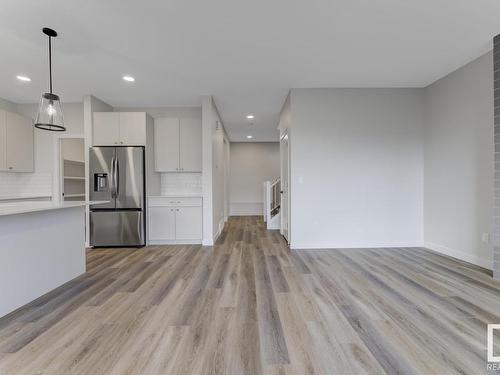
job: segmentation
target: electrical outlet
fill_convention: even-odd
[[[488,233],[483,233],[482,236],[482,242],[487,244],[490,243],[490,234]]]

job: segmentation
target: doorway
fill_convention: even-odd
[[[290,216],[290,212],[289,205],[290,204],[289,183],[290,172],[289,153],[290,149],[289,144],[290,141],[288,132],[285,132],[280,141],[281,177],[281,233],[288,243],[290,242],[289,237]]]
[[[62,201],[85,201],[85,189],[86,185],[85,180],[85,163],[84,140],[83,138],[61,138],[60,141],[60,197]]]

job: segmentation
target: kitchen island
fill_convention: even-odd
[[[98,204],[107,202],[80,202],[25,201],[17,202],[0,203],[0,317],[4,316],[85,272],[85,206],[89,204]]]

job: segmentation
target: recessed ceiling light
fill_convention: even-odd
[[[247,139],[251,139],[254,137],[251,135],[247,135],[246,137]]]
[[[29,77],[20,75],[17,75],[16,78],[21,81],[28,82],[32,81],[31,80]]]
[[[255,117],[256,116],[250,114],[245,117],[250,120],[250,119],[254,119]]]
[[[128,82],[134,82],[135,80],[135,78],[131,76],[126,76],[128,75],[124,76],[123,75],[123,80],[127,81]]]

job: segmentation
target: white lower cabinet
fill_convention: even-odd
[[[201,207],[180,207],[176,209],[175,216],[176,226],[175,231],[175,235],[177,240],[182,240],[201,239],[202,219],[202,211]]]
[[[149,207],[149,236],[150,240],[175,240],[176,236],[175,229],[175,209],[168,207]]]
[[[194,243],[201,243],[202,235],[202,198],[150,197],[148,205],[148,231],[150,244],[173,244],[180,243],[185,244]]]

